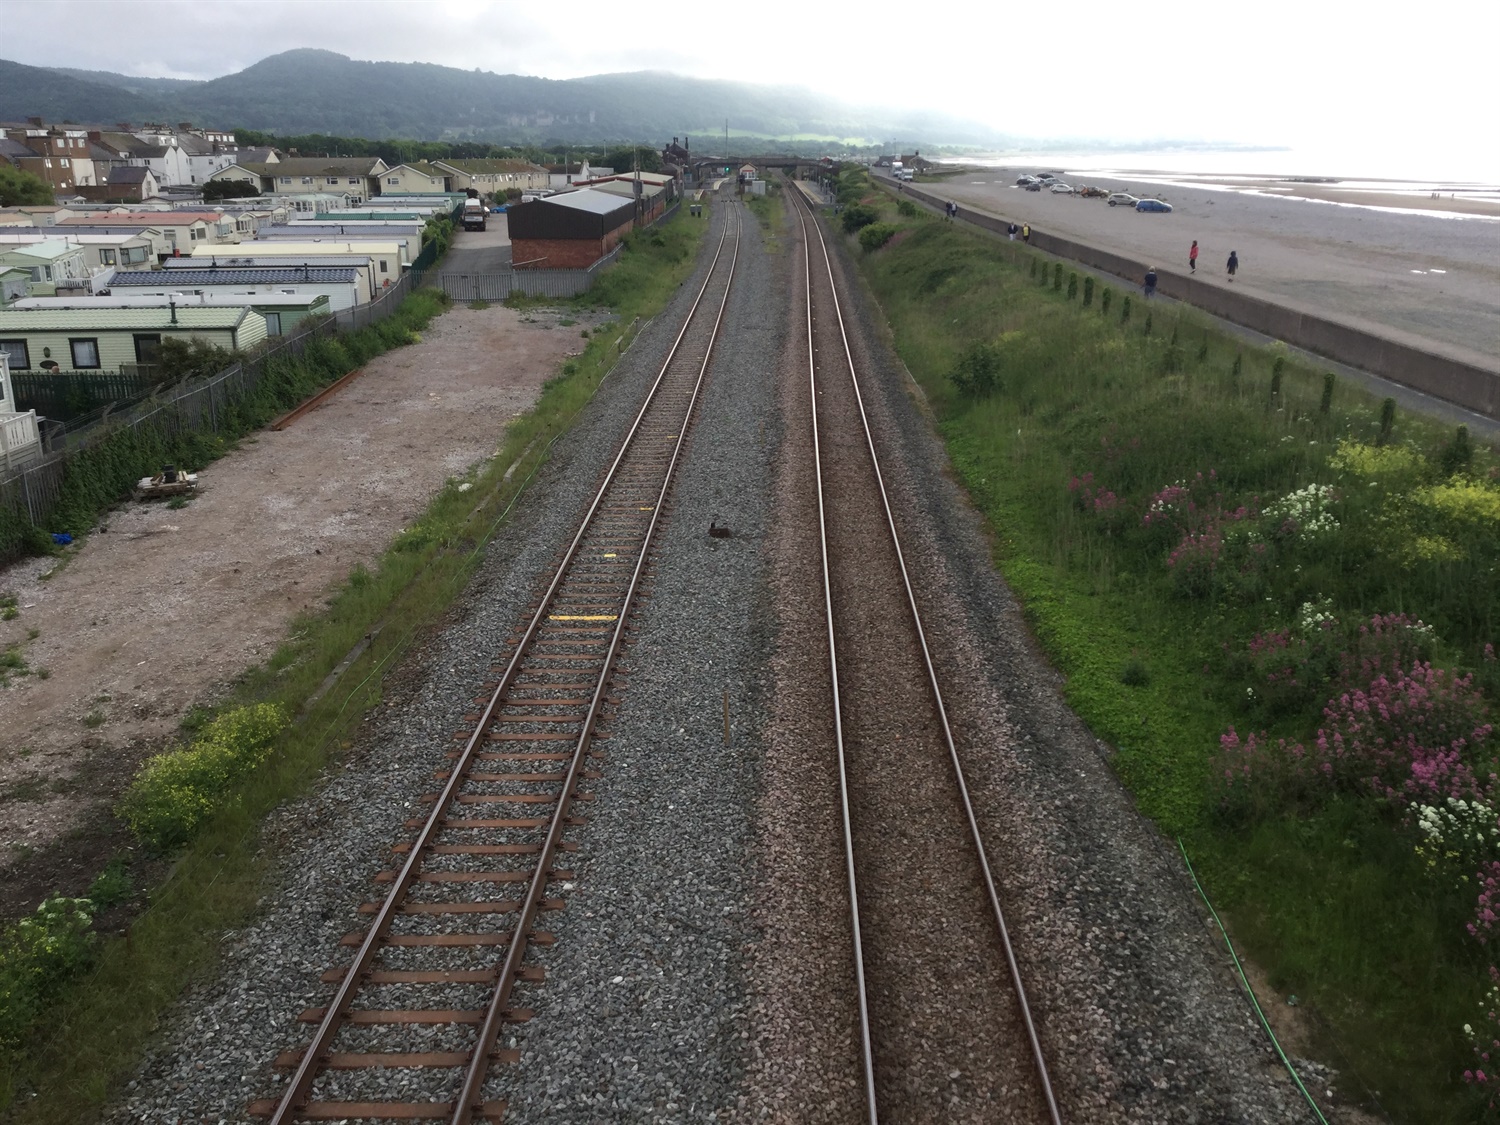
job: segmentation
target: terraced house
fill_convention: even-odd
[[[361,201],[381,194],[381,176],[389,169],[381,158],[288,157],[275,163],[256,162],[236,164],[212,173],[207,182],[239,181],[253,184],[264,194],[320,194],[344,196]]]

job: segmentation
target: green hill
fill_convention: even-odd
[[[298,49],[271,56],[237,73],[201,82],[139,78],[104,72],[48,70],[0,60],[0,120],[22,120],[30,116],[93,123],[183,121],[224,128],[240,127],[284,135],[317,133],[374,138],[469,139],[508,143],[550,141],[586,143],[696,136],[711,146],[727,124],[735,136],[840,140],[856,143],[996,144],[1003,138],[985,126],[925,113],[854,106],[803,89],[697,79],[650,71],[558,80],[466,70],[430,64],[358,61],[327,50]]]

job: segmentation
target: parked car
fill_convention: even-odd
[[[1044,185],[1039,181],[1033,180],[1033,181],[1024,185],[1024,190],[1034,192],[1040,192]]]
[[[1039,183],[1046,185],[1056,181],[1057,177],[1050,173],[1037,174],[1036,178]]]
[[[1059,194],[1074,194],[1074,189],[1068,184],[1061,182],[1055,182],[1050,185],[1050,191]]]
[[[1111,207],[1121,205],[1133,207],[1139,202],[1138,198],[1128,193],[1122,192],[1111,193],[1107,198],[1107,202]]]
[[[1016,185],[1025,187],[1026,186],[1037,182],[1036,177],[1029,175],[1021,175],[1016,181]]]
[[[1076,194],[1084,198],[1104,198],[1109,194],[1106,189],[1093,186],[1087,186],[1077,190]]]
[[[1163,201],[1155,199],[1139,199],[1135,205],[1135,209],[1140,212],[1153,212],[1170,213],[1172,209],[1171,205]]]

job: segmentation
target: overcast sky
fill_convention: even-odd
[[[664,69],[697,76],[801,84],[863,103],[914,102],[947,109],[1015,134],[1113,139],[1180,138],[1281,145],[1347,156],[1409,149],[1415,171],[1424,160],[1464,164],[1500,179],[1500,1],[1466,0],[1393,5],[1336,0],[1037,0],[1026,3],[785,3],[781,0],[668,8],[619,0],[84,0],[5,0],[0,9],[0,56],[37,66],[57,65],[166,77],[215,78],[292,47],[321,47],[361,59],[427,62],[557,78],[625,70]]]

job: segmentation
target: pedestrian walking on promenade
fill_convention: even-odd
[[[1199,254],[1198,242],[1193,240],[1189,253],[1189,258],[1190,272],[1196,273],[1196,264]]]
[[[1008,237],[1010,241],[1015,241],[1018,231],[1017,225],[1012,222],[1008,225],[1007,230]]]
[[[1031,233],[1031,229],[1028,222],[1028,224],[1023,224],[1021,232],[1023,242],[1029,244]]]
[[[1149,266],[1144,278],[1143,291],[1145,299],[1153,297],[1156,290],[1158,277],[1154,268]]]
[[[1239,262],[1237,252],[1232,250],[1227,261],[1227,265],[1228,281],[1233,281],[1239,267]]]

